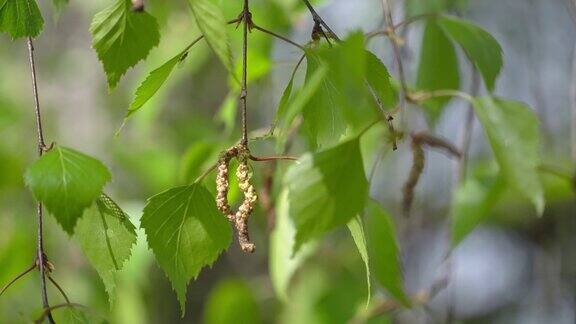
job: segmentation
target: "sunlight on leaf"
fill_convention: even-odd
[[[22,37],[34,37],[39,35],[43,27],[44,22],[41,13],[35,0],[0,0],[0,32],[4,32],[11,35],[12,39],[16,39]]]
[[[102,279],[109,296],[110,305],[114,305],[116,284],[115,279],[115,273],[123,268],[123,264],[131,255],[132,246],[136,243],[136,234],[134,225],[130,221],[128,215],[110,198],[103,193],[93,206],[86,210],[76,226],[75,235],[80,243],[81,248]]]
[[[366,273],[367,295],[366,304],[367,308],[369,304],[371,299],[371,278],[369,260],[369,256],[367,248],[367,243],[362,220],[361,216],[355,216],[347,225],[349,230],[357,248],[360,255],[365,265]]]
[[[158,263],[165,272],[177,294],[183,317],[185,309],[187,284],[190,280],[196,278],[203,267],[212,265],[223,251],[230,245],[232,237],[231,227],[227,219],[216,209],[215,199],[204,186],[196,184],[186,186],[176,187],[163,192],[150,198],[145,206],[143,215],[141,219],[141,227],[145,230],[149,246],[155,254]]]
[[[189,0],[190,6],[197,24],[202,33],[205,37],[207,42],[212,49],[229,72],[234,75],[232,55],[229,38],[226,29],[227,23],[219,6],[213,2],[206,0]]]
[[[98,58],[102,62],[107,78],[108,84],[110,89],[114,89],[122,76],[128,69],[134,66],[140,61],[146,58],[151,49],[158,45],[160,39],[159,28],[155,18],[146,12],[135,12],[131,10],[131,1],[127,0],[117,0],[114,4],[99,12],[94,16],[90,28],[93,40],[92,45],[98,54]]]
[[[306,243],[294,256],[293,249],[296,231],[293,221],[289,216],[289,205],[287,191],[283,191],[279,196],[276,208],[276,217],[274,229],[270,235],[269,267],[272,284],[277,297],[283,302],[289,302],[288,292],[291,280],[295,272],[314,251],[317,245],[313,242]]]
[[[400,260],[400,255],[393,222],[391,216],[376,202],[370,201],[366,209],[368,245],[370,254],[370,258],[373,269],[373,274],[378,281],[391,295],[405,306],[410,306],[410,301],[405,292],[403,286],[402,266]]]
[[[363,209],[368,191],[368,184],[365,175],[358,139],[353,139],[326,150],[313,154],[308,153],[301,158],[298,163],[291,166],[285,175],[284,184],[289,191],[290,216],[294,221],[297,231],[294,249],[296,253],[303,243],[319,237],[339,226],[346,224]]]
[[[25,173],[25,181],[37,200],[41,201],[69,235],[73,233],[77,221],[82,215],[84,210],[91,205],[100,196],[103,187],[111,178],[109,171],[100,161],[75,150],[59,146],[55,147],[31,165]]]

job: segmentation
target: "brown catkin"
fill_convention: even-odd
[[[423,148],[421,143],[418,139],[413,136],[411,145],[413,156],[413,161],[409,176],[403,187],[403,213],[406,218],[410,215],[410,211],[414,197],[414,192],[424,168],[425,162],[425,156]]]
[[[228,182],[229,172],[229,163],[233,154],[235,154],[235,151],[229,150],[223,154],[218,161],[217,166],[216,187],[217,191],[216,198],[216,203],[217,207],[221,213],[227,217],[230,221],[234,222],[234,215],[228,202],[229,180]]]
[[[250,241],[248,227],[248,220],[255,206],[258,197],[253,185],[250,183],[251,175],[248,164],[246,160],[241,160],[238,167],[236,174],[238,181],[239,187],[244,194],[244,199],[235,215],[235,223],[238,234],[238,239],[241,247],[244,252],[253,252],[256,246]]]

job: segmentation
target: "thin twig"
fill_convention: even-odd
[[[212,165],[199,176],[195,179],[194,183],[199,183],[205,178],[213,171],[217,168],[218,164],[219,163],[215,163]]]
[[[389,0],[383,0],[384,14],[388,30],[390,31],[390,37],[392,41],[392,46],[394,58],[397,66],[399,78],[401,85],[401,89],[400,98],[401,102],[400,107],[404,105],[406,97],[408,93],[407,78],[406,80],[405,72],[400,49],[398,42],[398,38],[395,32],[393,19],[392,14],[392,8]]]
[[[67,295],[61,286],[49,275],[48,274],[48,278],[53,285],[57,288],[65,300],[69,305],[70,301]]]
[[[248,29],[252,26],[251,15],[249,8],[249,0],[244,0],[244,5],[242,14],[243,30],[243,37],[242,58],[243,62],[242,69],[242,81],[240,98],[241,104],[242,128],[242,137],[241,144],[247,147],[248,143],[247,118],[247,74],[248,42]]]
[[[46,271],[45,267],[46,257],[44,252],[43,239],[43,207],[41,202],[38,202],[37,207],[37,220],[38,224],[37,231],[37,245],[36,258],[40,272],[41,294],[43,308],[48,310],[46,315],[50,323],[55,323],[49,308],[50,307],[46,288]],[[37,131],[37,138],[38,154],[40,158],[46,149],[43,132],[37,84],[36,70],[34,58],[34,48],[32,38],[28,37],[28,47],[29,61],[31,73],[33,93],[35,106],[35,111]]]
[[[78,303],[63,303],[61,304],[53,305],[53,306],[46,308],[44,308],[42,313],[41,314],[38,319],[35,320],[35,323],[42,323],[46,317],[50,318],[51,316],[51,311],[61,308],[67,307],[76,308],[87,308],[86,306]]]
[[[260,162],[277,161],[282,160],[295,161],[299,159],[297,157],[287,156],[278,156],[262,157],[258,157],[251,155],[248,157],[253,161]]]
[[[278,34],[272,31],[266,29],[262,27],[255,24],[253,24],[252,27],[253,28],[260,31],[270,35],[281,40],[298,48],[303,51],[305,51],[305,48],[301,45],[284,36]]]
[[[308,9],[312,16],[315,23],[319,24],[329,32],[331,37],[337,41],[341,41],[339,38],[330,27],[315,10],[309,1],[310,0],[302,0]]]
[[[26,269],[15,277],[0,290],[0,296],[11,286],[21,278],[27,274],[31,271],[36,268],[36,264],[34,262],[30,267]]]
[[[439,13],[425,13],[409,17],[404,20],[400,22],[395,24],[392,28],[394,31],[402,27],[405,27],[415,22],[425,19],[437,17]],[[370,32],[365,35],[367,39],[380,35],[384,35],[390,37],[392,29],[388,28],[384,30],[378,30]]]

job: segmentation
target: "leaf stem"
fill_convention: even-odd
[[[194,183],[199,183],[204,179],[213,171],[217,168],[218,164],[219,163],[215,163],[212,165],[199,176],[195,179]]]
[[[31,271],[36,268],[36,264],[34,262],[32,265],[19,274],[3,287],[0,291],[0,296],[11,286],[21,278],[23,277]]]
[[[298,159],[297,157],[287,156],[278,156],[262,157],[258,157],[251,155],[250,154],[249,159],[253,161],[260,162],[276,161],[280,160],[297,161]]]
[[[298,48],[303,51],[305,51],[305,48],[301,45],[284,36],[278,34],[255,24],[253,24],[252,27],[253,28],[267,34],[279,39]]]
[[[48,278],[53,285],[57,288],[63,297],[65,299],[66,303],[70,304],[70,301],[67,295],[61,286],[49,275],[48,274]]]
[[[44,252],[43,237],[43,207],[41,202],[37,202],[37,247],[36,256],[37,262],[40,272],[41,294],[43,308],[48,310],[47,311],[46,315],[50,323],[55,323],[51,313],[48,298],[46,287],[46,271],[45,266],[46,260],[46,256]],[[37,131],[37,138],[38,154],[41,158],[46,149],[44,138],[39,100],[37,85],[37,80],[34,56],[34,46],[31,36],[27,40],[28,46],[29,62],[31,73],[32,84],[35,107],[35,111]]]

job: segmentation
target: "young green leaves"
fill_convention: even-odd
[[[499,44],[495,38],[483,29],[465,20],[450,16],[443,16],[438,19],[438,23],[447,35],[458,44],[464,51],[469,59],[480,72],[489,91],[494,91],[496,79],[500,72],[503,64],[502,54],[502,50]]]
[[[538,214],[542,215],[545,203],[543,191],[539,177],[540,156],[539,151],[539,143],[540,135],[538,118],[530,109],[521,103],[492,97],[483,97],[475,100],[474,106],[476,114],[482,125],[491,145],[500,169],[501,175],[509,185],[531,200],[535,207]]]
[[[458,245],[480,222],[486,218],[504,191],[505,187],[505,181],[499,174],[495,175],[492,174],[488,175],[483,174],[469,178],[460,185],[456,192],[452,205],[452,224],[451,222],[452,242],[453,246]]]
[[[216,207],[214,198],[205,187],[199,184],[173,188],[150,198],[145,207],[140,226],[145,230],[149,246],[153,251],[160,266],[165,272],[171,282],[180,302],[183,316],[185,308],[187,284],[191,279],[196,278],[203,267],[212,264],[218,257],[230,244],[232,237],[231,229],[226,218],[220,214]]]
[[[114,305],[114,293],[116,284],[114,276],[115,272],[121,270],[125,261],[130,257],[131,253],[132,247],[136,242],[136,234],[134,225],[130,221],[128,215],[110,198],[103,193],[90,208],[86,210],[76,226],[75,233],[82,249],[90,262],[97,271],[104,283],[105,288],[109,295],[111,305]]]
[[[294,221],[297,230],[294,248],[295,253],[306,241],[316,238],[337,227],[348,223],[351,219],[362,211],[368,194],[368,183],[366,179],[358,139],[353,139],[326,150],[313,154],[308,153],[301,158],[298,164],[292,165],[285,176],[284,183],[289,192],[290,215]]]
[[[362,34],[354,33],[343,42],[331,48],[323,47],[307,51],[307,69],[306,80],[310,81],[315,72],[325,63],[328,68],[327,76],[322,80],[319,88],[303,108],[303,128],[311,146],[328,146],[336,143],[350,126],[354,131],[360,129],[377,118],[377,111],[369,103],[369,93],[366,86],[367,60],[367,53],[364,47],[364,39]]]
[[[431,19],[426,22],[420,55],[420,60],[416,84],[417,89],[422,90],[431,91],[445,89],[452,89],[457,90],[460,86],[460,80],[457,57],[455,49],[449,38],[445,34],[438,24],[436,20]],[[424,105],[431,121],[436,121],[441,114],[443,108],[450,100],[449,96],[441,98],[435,98],[424,102]]]
[[[369,202],[366,210],[367,218],[366,224],[370,259],[373,271],[372,272],[378,281],[393,297],[406,306],[410,306],[410,301],[404,292],[402,270],[398,245],[396,238],[394,226],[392,219],[389,214],[382,209],[378,203],[372,201]]]
[[[25,173],[25,181],[37,200],[43,203],[49,211],[68,234],[72,235],[77,221],[82,215],[84,210],[91,205],[100,196],[103,187],[111,178],[109,171],[101,162],[89,156],[69,148],[54,145],[52,149],[31,165]]]
[[[11,35],[12,39],[16,39],[22,37],[35,37],[41,32],[44,22],[37,4],[35,0],[0,0],[0,32],[5,32]]]
[[[208,0],[189,0],[190,6],[198,26],[209,45],[230,73],[234,71],[233,67],[232,54],[226,28],[227,23],[219,6]]]
[[[160,36],[158,25],[154,17],[144,11],[138,12],[131,11],[131,0],[116,0],[116,2],[102,11],[96,14],[91,24],[90,29],[93,39],[93,48],[97,51],[98,57],[102,63],[107,77],[109,88],[111,89],[115,88],[123,74],[129,69],[148,56],[149,51],[159,43]]]
[[[468,59],[481,74],[488,90],[493,91],[495,87],[496,79],[502,68],[503,63],[502,50],[496,39],[480,27],[470,22],[456,17],[440,15],[427,20],[423,39],[416,87],[420,90],[430,91],[451,89],[458,90],[460,85],[459,76],[458,62],[453,42],[459,45],[466,55]],[[441,113],[443,106],[450,100],[444,97],[425,101],[424,105],[429,109],[429,115],[432,121],[437,120]]]
[[[161,66],[151,72],[147,77],[140,85],[136,91],[135,97],[130,106],[126,117],[130,116],[144,105],[149,100],[150,100],[165,82],[174,69],[177,64],[185,59],[190,48],[194,43],[185,48],[183,51],[179,53]]]

